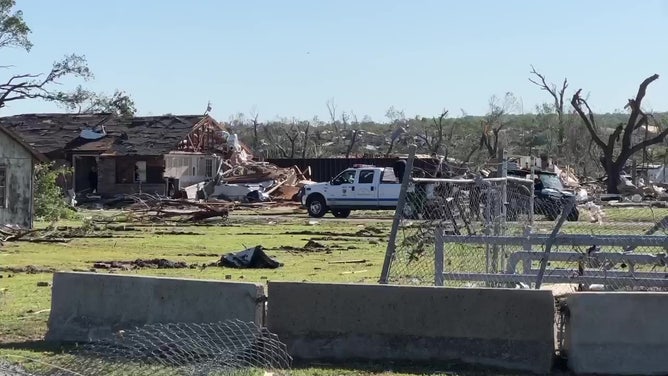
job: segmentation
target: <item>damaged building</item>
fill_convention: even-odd
[[[32,228],[33,221],[34,185],[35,162],[42,162],[47,159],[29,145],[17,134],[9,129],[0,126],[0,225],[17,225],[23,228]]]
[[[209,115],[169,115],[123,118],[108,114],[26,114],[0,118],[0,124],[16,133],[38,152],[57,164],[71,166],[74,172],[64,185],[67,190],[78,195],[95,194],[102,196],[110,196],[121,194],[148,193],[162,195],[169,195],[195,182],[200,182],[215,175],[222,161],[230,157],[231,149],[227,144],[231,137],[224,127]]]

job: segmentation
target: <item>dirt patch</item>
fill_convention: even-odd
[[[281,246],[277,248],[273,249],[274,250],[291,252],[298,253],[302,253],[323,252],[327,254],[332,253],[332,249],[342,249],[342,247],[333,246],[329,246],[312,239],[304,239],[308,241],[303,247],[287,246]]]
[[[346,233],[323,231],[312,231],[308,230],[298,231],[293,231],[285,232],[286,235],[306,235],[324,237],[331,237],[348,238],[352,238],[363,237],[367,238],[370,237],[383,238],[387,236],[383,233],[384,234],[378,234],[377,232],[373,232],[366,229],[362,229],[354,233]]]
[[[303,249],[308,250],[323,250],[328,248],[327,246],[323,244],[313,240],[309,240],[303,248]]]
[[[173,261],[166,259],[159,259],[139,259],[131,261],[100,261],[93,263],[93,268],[98,269],[110,269],[131,270],[144,268],[159,269],[179,269],[197,267],[196,265],[191,266],[182,261]]]
[[[56,270],[53,268],[43,268],[38,266],[30,265],[19,267],[0,267],[0,272],[19,273],[33,274],[44,273],[54,273]]]
[[[118,225],[114,226],[110,225],[107,225],[107,229],[111,231],[124,232],[128,232],[136,231],[138,232],[143,230],[136,228],[136,226],[132,226]]]
[[[204,235],[204,233],[195,232],[189,231],[156,231],[152,234],[159,235]]]
[[[212,253],[187,253],[185,254],[178,254],[178,256],[183,257],[183,256],[192,257],[220,257],[220,254]]]

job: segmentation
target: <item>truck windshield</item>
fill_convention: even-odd
[[[561,181],[557,175],[549,174],[540,174],[540,179],[544,187],[545,188],[549,188],[557,190],[563,190],[564,188],[561,182]]]

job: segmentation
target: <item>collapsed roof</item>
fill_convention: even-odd
[[[214,144],[224,143],[224,127],[207,115],[171,115],[124,118],[105,113],[89,114],[75,114],[54,113],[50,114],[25,114],[0,118],[0,125],[18,133],[31,146],[44,155],[63,150],[82,153],[87,152],[105,155],[142,155],[155,156],[162,155],[174,150],[187,150],[200,147],[206,148]]]

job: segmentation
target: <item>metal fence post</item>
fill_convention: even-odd
[[[508,173],[508,159],[506,151],[504,149],[503,153],[503,157],[501,165],[501,177],[505,179],[502,181],[501,192],[502,197],[501,216],[501,231],[504,231],[506,220],[508,201],[508,196],[507,198],[508,190],[508,179],[507,181]]]
[[[416,150],[417,149],[416,145],[411,145],[409,149],[409,155],[402,180],[399,197],[396,210],[395,211],[393,222],[387,247],[379,284],[387,284],[389,280],[389,275],[392,261],[394,257],[396,246],[396,240],[399,227],[404,213],[404,209],[406,202],[407,189],[411,179]]]
[[[499,223],[499,229],[496,235],[505,236],[507,221],[508,193],[508,156],[506,150],[504,149],[502,154],[501,175],[504,180],[502,181],[501,192],[501,217]],[[500,255],[497,253],[497,271],[505,270],[504,259],[505,261],[505,246],[501,245],[500,248]]]
[[[575,197],[571,197],[563,208],[562,212],[552,232],[549,237],[546,241],[544,254],[541,260],[540,269],[537,275],[535,289],[540,289],[545,271],[549,260],[549,256],[551,248],[555,241],[558,233],[560,229],[566,220],[568,216],[573,209],[575,205],[576,201]]]
[[[529,223],[532,228],[534,226],[535,198],[535,185],[534,181],[535,177],[535,164],[534,157],[531,157],[531,185],[529,188],[530,193],[529,210]]]
[[[435,286],[444,286],[444,249],[443,228],[437,227],[434,234],[435,240],[435,261],[434,259],[435,271],[434,282]]]
[[[484,206],[485,211],[484,215],[485,221],[484,234],[490,236],[492,233],[492,216],[493,212],[491,207],[493,203],[492,200],[492,196],[491,192],[492,188],[491,186],[487,186],[485,191],[486,201],[485,208]],[[490,273],[491,263],[491,254],[492,250],[488,241],[485,245],[486,269],[485,267],[486,273]]]

